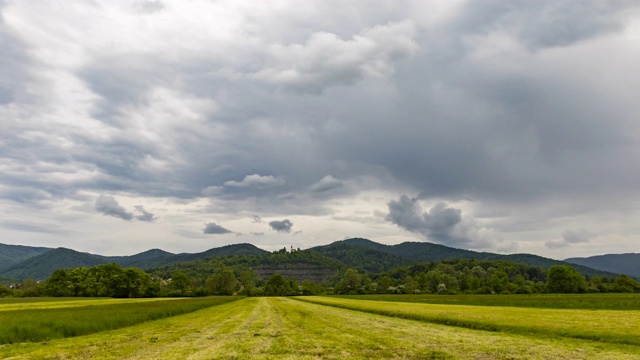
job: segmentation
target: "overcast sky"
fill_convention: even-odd
[[[158,247],[171,252],[196,252],[233,243],[251,243],[269,251],[288,246],[306,248],[350,237],[362,237],[386,244],[423,240],[454,247],[503,253],[526,252],[554,258],[640,251],[640,6],[637,1],[451,1],[234,1],[96,0],[48,1],[0,0],[0,243],[69,248],[108,255],[127,255]]]

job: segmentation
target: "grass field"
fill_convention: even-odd
[[[482,306],[426,304],[407,302],[394,302],[339,298],[333,297],[302,297],[298,299],[320,304],[390,316],[419,320],[434,323],[481,330],[508,332],[548,337],[566,337],[595,340],[601,342],[640,345],[640,311],[618,310],[551,309],[542,308]]]
[[[468,305],[544,308],[567,309],[612,310],[640,310],[640,294],[610,293],[602,294],[560,294],[500,295],[449,295],[445,296],[433,294],[405,295],[394,294],[390,295],[383,294],[375,295],[337,295],[332,297],[341,298],[348,298],[362,300],[371,300],[401,302],[409,302],[429,304]]]
[[[59,338],[79,336],[107,330],[117,329],[146,321],[155,320],[187,313],[239,299],[237,297],[210,297],[206,298],[149,300],[112,299],[94,300],[80,300],[41,302],[31,302],[25,303],[25,307],[20,307],[15,303],[4,307],[0,306],[0,344],[6,344],[29,341],[41,341]]]
[[[186,314],[85,336],[48,341],[44,343],[25,343],[0,346],[0,357],[15,359],[276,359],[541,359],[640,359],[640,346],[558,337],[539,336],[535,334],[484,331],[387,316],[300,301],[288,298],[246,298],[240,300],[207,308]],[[317,297],[314,301],[347,300]],[[457,306],[448,306],[453,314],[460,311]],[[412,304],[426,309],[432,305]],[[397,308],[407,304],[393,303]],[[565,313],[558,313],[559,321]],[[364,301],[379,304],[383,302]]]

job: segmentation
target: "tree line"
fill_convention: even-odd
[[[260,280],[255,271],[246,266],[227,266],[222,260],[210,264],[207,273],[194,277],[182,271],[163,272],[164,277],[133,267],[124,268],[116,263],[57,270],[44,283],[27,280],[9,287],[0,286],[0,296],[110,297],[122,298],[143,297],[174,297],[220,295],[278,296],[329,294],[418,294],[422,293],[445,294],[519,294],[552,293],[623,292],[640,292],[640,282],[621,274],[618,278],[595,277],[585,277],[568,265],[554,266],[547,270],[538,267],[506,261],[482,261],[463,259],[421,264],[398,268],[382,273],[369,273],[351,269],[342,270],[333,280],[318,285],[305,279],[302,283],[275,273],[265,280]]]

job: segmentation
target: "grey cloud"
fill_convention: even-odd
[[[293,224],[290,220],[286,219],[280,221],[276,220],[269,222],[269,226],[274,230],[278,232],[290,233],[292,228]]]
[[[141,205],[137,205],[139,206],[135,206],[136,210],[141,213],[139,214],[141,215],[136,215],[135,218],[140,221],[148,222],[152,222],[156,220],[155,214],[147,212]]]
[[[0,88],[2,127],[0,134],[0,196],[15,206],[56,206],[80,193],[115,193],[188,200],[210,197],[209,210],[241,216],[257,212],[264,216],[325,215],[331,212],[329,197],[347,199],[365,190],[399,194],[417,193],[424,202],[455,201],[466,198],[502,214],[507,227],[515,216],[529,220],[527,231],[544,228],[545,220],[581,213],[587,218],[600,211],[636,208],[640,179],[637,114],[640,89],[630,79],[640,58],[625,26],[638,19],[637,2],[505,1],[462,2],[448,17],[424,24],[416,10],[403,2],[372,6],[312,4],[308,7],[232,8],[229,16],[239,16],[236,27],[210,30],[211,19],[184,16],[191,8],[178,2],[165,2],[160,13],[145,13],[145,28],[138,27],[141,8],[159,8],[160,1],[135,2],[134,6],[106,3],[100,7],[87,4],[63,10],[45,2],[0,2],[4,16],[18,21],[0,21]],[[448,205],[396,220],[424,236],[450,243],[489,237],[479,224]],[[124,209],[116,203],[102,204],[104,214],[130,220],[146,215],[133,209]],[[214,16],[225,10],[213,2],[201,3]],[[31,31],[13,24],[29,24]],[[43,60],[40,54],[56,54]],[[158,22],[161,16],[172,21]]]
[[[95,209],[104,215],[110,216],[118,218],[129,221],[135,217],[132,213],[128,212],[122,207],[118,203],[114,197],[106,195],[100,195],[97,199],[95,203]]]
[[[135,211],[139,213],[138,215],[128,211],[120,205],[114,197],[106,195],[100,195],[95,202],[95,210],[105,215],[114,217],[129,221],[136,220],[146,222],[153,222],[156,218],[154,214],[146,211],[143,206],[139,205],[135,206]]]
[[[424,212],[417,198],[410,198],[404,195],[397,200],[393,200],[388,203],[389,212],[385,219],[408,231],[420,234],[428,239],[441,244],[457,247],[462,247],[478,249],[484,249],[488,248],[510,250],[514,248],[516,244],[503,244],[500,238],[493,230],[482,227],[470,219],[463,219],[461,210],[453,208],[442,202],[435,204],[428,212]]]
[[[203,230],[204,235],[205,234],[211,234],[218,235],[231,233],[231,231],[215,223],[208,223]]]
[[[319,193],[325,192],[342,187],[343,186],[342,182],[330,175],[327,175],[321,179],[321,180],[314,184],[309,187],[309,191]]]

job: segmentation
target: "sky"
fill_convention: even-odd
[[[250,243],[269,251],[291,246],[303,249],[357,236],[385,244],[424,241],[460,248],[501,253],[532,253],[556,259],[611,253],[640,252],[640,71],[640,4],[636,1],[510,1],[498,0],[368,1],[108,0],[34,1],[0,0],[0,243],[64,248],[106,255],[131,255],[154,247],[173,252],[198,252],[228,244]]]

